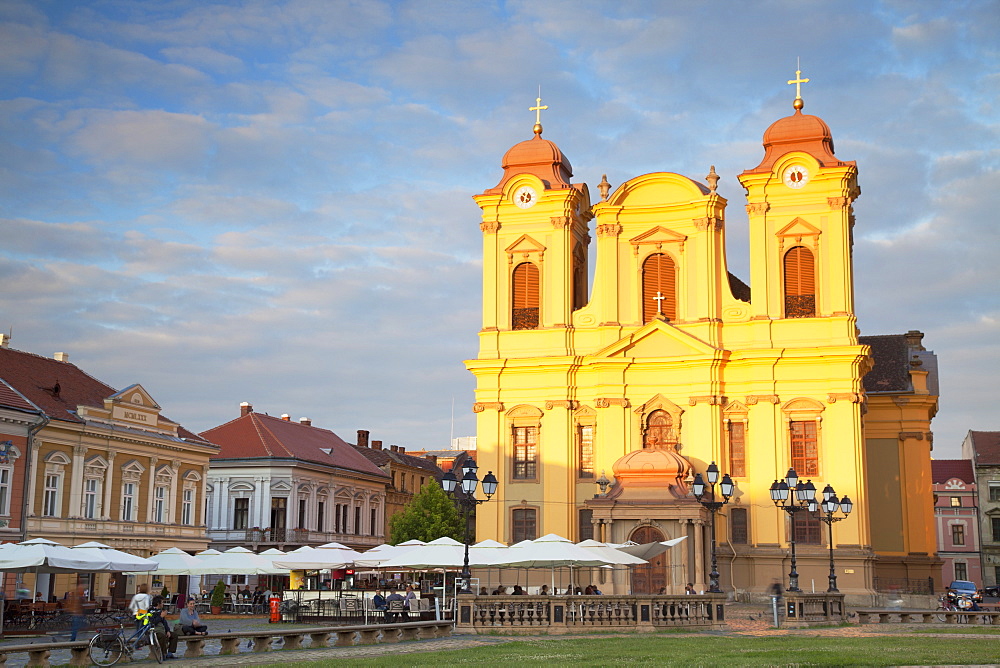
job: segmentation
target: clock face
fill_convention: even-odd
[[[802,188],[809,181],[809,172],[803,165],[794,165],[787,168],[784,173],[783,178],[784,184],[790,188],[797,189]]]
[[[529,208],[535,204],[537,199],[537,195],[534,189],[529,186],[520,186],[514,193],[514,203],[519,207],[525,209]]]

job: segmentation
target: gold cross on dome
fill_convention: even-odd
[[[796,100],[802,99],[801,96],[801,83],[808,83],[810,79],[801,77],[801,70],[797,69],[796,72],[796,79],[787,81],[788,85],[795,84],[796,86]]]
[[[542,106],[541,103],[540,90],[539,92],[539,96],[536,100],[536,106],[529,108],[529,110],[536,111],[536,125],[540,124],[540,114],[541,110],[548,110],[548,105]]]

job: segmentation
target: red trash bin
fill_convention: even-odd
[[[272,623],[280,622],[281,620],[280,608],[281,598],[277,596],[272,596],[269,600],[269,607],[270,615],[269,622]]]

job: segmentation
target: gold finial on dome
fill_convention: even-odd
[[[804,106],[804,102],[801,96],[801,83],[808,83],[810,79],[801,77],[801,69],[796,69],[796,78],[788,81],[788,85],[795,84],[796,86],[796,96],[793,102],[793,108],[800,111]],[[797,68],[801,67],[797,59]]]
[[[542,131],[542,126],[540,122],[540,114],[541,110],[547,110],[548,106],[541,105],[540,86],[538,96],[536,99],[536,106],[529,108],[530,111],[536,111],[536,122],[533,129],[534,135],[541,135]]]

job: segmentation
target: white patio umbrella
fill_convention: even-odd
[[[172,547],[155,554],[148,559],[156,564],[156,569],[148,573],[150,574],[157,575],[186,575],[190,574],[192,568],[199,566],[202,562],[201,558],[189,554],[175,547]]]
[[[38,538],[20,543],[11,543],[0,545],[0,571],[13,572],[58,573],[93,572],[114,570],[107,556],[81,550],[77,551],[44,538]]]
[[[625,565],[646,564],[646,560],[614,547],[608,544],[591,539],[578,543],[577,546],[588,550],[607,559],[609,564],[616,565]]]
[[[681,537],[663,541],[641,544],[630,542],[622,544],[607,544],[611,547],[646,560],[652,559],[662,553],[686,539],[686,535]]]
[[[188,572],[193,575],[223,575],[227,574],[256,575],[288,574],[288,569],[275,567],[271,559],[256,554],[244,547],[234,547],[222,553],[207,556],[202,558],[202,563]]]
[[[323,546],[307,550],[298,550],[280,557],[273,557],[273,566],[293,570],[329,570],[344,568],[354,563],[355,559],[361,557],[361,553],[343,546],[338,543],[330,543],[338,547]]]
[[[568,539],[554,534],[548,534],[523,545],[519,544],[511,547],[505,556],[503,566],[514,567],[560,567],[567,566],[578,567],[611,565],[615,562],[583,547],[578,546]]]
[[[465,545],[449,537],[442,537],[423,545],[414,547],[381,563],[380,567],[388,569],[394,568],[423,569],[444,569],[449,570],[463,568]],[[477,565],[489,565],[473,563],[473,556],[470,548],[470,566]]]
[[[139,557],[110,547],[104,544],[93,541],[74,546],[70,549],[90,555],[96,560],[103,558],[108,558],[110,570],[124,572],[148,572],[158,568],[158,563],[152,560]]]
[[[384,544],[371,549],[361,554],[359,558],[355,560],[354,564],[356,568],[380,568],[381,564],[412,549],[427,544],[422,541],[414,539],[395,545]]]

